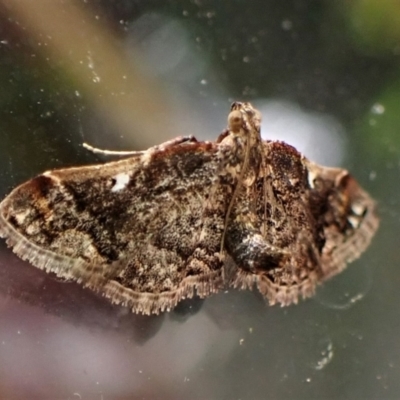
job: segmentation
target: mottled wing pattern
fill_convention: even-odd
[[[67,169],[48,172],[18,187],[0,205],[0,234],[20,257],[40,268],[66,279],[73,279],[130,308],[135,312],[149,314],[171,309],[182,299],[197,294],[203,297],[219,290],[225,283],[238,288],[251,288],[255,285],[270,304],[288,305],[313,294],[317,284],[338,273],[365,250],[378,226],[375,203],[345,170],[322,167],[310,162],[292,147],[282,142],[262,141],[260,133],[261,114],[248,103],[233,103],[228,119],[228,128],[214,143],[198,142],[193,138],[178,138],[124,160],[103,165]]]
[[[103,165],[58,170],[45,173],[16,188],[0,205],[0,234],[20,257],[29,261],[37,267],[53,273],[62,278],[76,280],[108,297],[114,302],[123,304],[131,308],[134,312],[155,313],[174,307],[180,299],[193,296],[195,287],[198,294],[203,297],[219,289],[222,282],[221,274],[222,264],[218,254],[224,222],[226,204],[230,188],[219,184],[218,164],[218,145],[206,142],[189,142],[155,151],[149,150],[136,157],[109,163],[105,169]]]
[[[343,270],[347,264],[358,258],[368,247],[379,225],[379,219],[377,215],[377,205],[367,192],[363,190],[353,177],[345,169],[322,167],[306,159],[303,161],[308,169],[310,185],[310,204],[319,234],[324,240],[324,245],[321,253],[322,279],[325,280],[335,275]]]
[[[367,247],[378,226],[375,203],[370,197],[345,170],[318,166],[305,158],[294,148],[282,142],[267,141],[263,143],[266,163],[256,183],[257,193],[256,219],[258,232],[263,233],[267,255],[278,257],[275,262],[260,263],[252,270],[239,266],[231,285],[240,288],[250,288],[255,284],[271,305],[277,303],[284,305],[296,303],[300,297],[309,297],[314,293],[316,285],[343,270],[347,263],[358,257]]]

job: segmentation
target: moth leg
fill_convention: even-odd
[[[82,145],[84,148],[96,154],[100,154],[110,156],[108,155],[115,156],[140,156],[144,154],[147,150],[141,151],[116,151],[96,148],[84,142]],[[150,149],[154,150],[164,150],[177,145],[188,142],[197,142],[197,139],[193,136],[180,136],[171,140],[165,142],[159,145],[155,146]]]
[[[251,218],[244,220],[243,216],[240,218],[230,222],[226,230],[225,247],[228,253],[232,258],[238,267],[240,269],[251,273],[255,273],[276,268],[284,263],[288,259],[289,255],[286,251],[276,247],[266,241],[260,231],[251,222]]]

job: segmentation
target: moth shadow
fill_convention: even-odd
[[[53,276],[32,266],[19,258],[7,249],[5,245],[0,244],[0,294],[16,299],[31,306],[38,307],[46,313],[59,317],[75,325],[86,328],[113,331],[126,335],[137,344],[143,344],[156,335],[161,328],[166,317],[166,313],[150,316],[132,313],[128,308],[118,305],[111,304],[109,300],[74,282],[68,282],[62,281]],[[172,319],[182,323],[200,310],[202,306],[202,299],[184,300],[171,314]]]

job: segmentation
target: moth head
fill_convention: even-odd
[[[237,132],[241,129],[248,131],[255,130],[259,132],[261,123],[261,113],[253,107],[250,103],[246,102],[234,102],[231,107],[231,111],[228,116],[228,128],[230,131]]]

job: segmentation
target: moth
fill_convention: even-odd
[[[289,305],[314,294],[316,286],[341,271],[367,248],[378,226],[375,203],[345,169],[322,167],[310,161],[285,142],[262,140],[260,133],[261,114],[249,103],[235,102],[228,116],[228,127],[214,142],[198,141],[192,136],[180,137],[144,151],[123,152],[126,158],[104,164],[48,171],[17,187],[0,204],[0,235],[20,258],[43,270],[67,281],[73,280],[138,313],[155,314],[172,309],[180,300],[197,295],[204,298],[227,287],[246,289],[257,288],[270,304]]]

